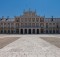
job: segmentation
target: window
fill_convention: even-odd
[[[35,22],[35,18],[32,18],[32,22]]]
[[[10,23],[7,24],[10,25]]]
[[[36,23],[37,28],[39,25],[39,23]]]
[[[25,19],[21,18],[21,22],[25,21],[23,20]]]
[[[49,23],[49,25],[52,25],[52,23]]]
[[[40,22],[44,22],[44,18],[40,18]]]
[[[27,18],[25,18],[25,22],[27,22]]]
[[[22,28],[24,25],[22,22],[21,24]]]
[[[46,25],[46,28],[48,28],[48,25]]]
[[[32,23],[33,28],[35,25],[35,23]]]
[[[36,22],[39,22],[39,18],[36,18]]]
[[[3,24],[6,25],[6,23]]]
[[[27,26],[27,23],[25,23],[25,26]]]
[[[48,28],[48,23],[46,23],[46,28]]]
[[[40,23],[40,27],[43,28],[44,24],[42,23]]]
[[[55,25],[55,23],[52,24]]]
[[[19,23],[18,24],[17,22],[16,27],[19,27]]]
[[[28,26],[31,26],[31,23],[29,23]]]
[[[27,19],[30,21],[28,22],[31,22],[31,18]]]

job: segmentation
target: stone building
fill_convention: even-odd
[[[14,18],[8,18],[10,17],[4,18],[5,17],[0,18],[0,34],[47,34],[45,33],[50,34],[54,34],[58,33],[56,34],[60,33],[60,18],[56,18],[50,17],[52,18],[46,18],[43,16],[38,16],[36,13],[36,11],[32,11],[28,10],[30,11],[25,11],[24,10],[23,15],[19,16],[15,16]]]

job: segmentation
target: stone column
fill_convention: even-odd
[[[10,24],[10,34],[11,32],[11,22]]]
[[[27,30],[27,35],[28,33],[28,28]]]
[[[24,30],[23,28],[23,35],[25,31]]]
[[[3,34],[4,32],[4,22],[3,24]]]

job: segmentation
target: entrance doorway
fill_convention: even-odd
[[[23,34],[23,29],[21,29],[21,34]]]
[[[35,29],[33,29],[33,34],[35,34]]]
[[[25,34],[27,34],[27,29],[25,29]]]
[[[39,29],[37,29],[37,34],[39,34]]]
[[[28,33],[31,34],[31,29],[30,30],[29,28]]]

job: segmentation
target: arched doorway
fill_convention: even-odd
[[[25,29],[25,34],[27,34],[27,29]]]
[[[33,29],[33,34],[35,34],[35,29]]]
[[[21,29],[21,34],[23,34],[23,29]]]
[[[39,34],[39,29],[37,29],[37,34]]]
[[[31,29],[30,30],[29,28],[28,33],[31,34]]]

